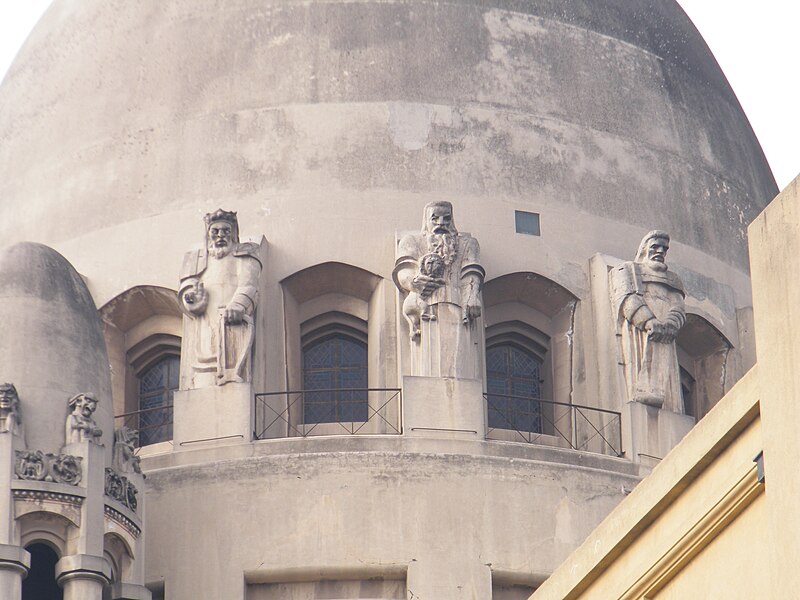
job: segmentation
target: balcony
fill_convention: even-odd
[[[492,394],[486,394],[487,418],[486,440],[507,441],[554,446],[621,457],[623,456],[622,445],[621,413],[609,410],[520,396]]]

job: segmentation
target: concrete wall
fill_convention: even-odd
[[[538,585],[638,480],[635,466],[622,459],[527,445],[430,439],[332,438],[273,440],[222,448],[177,452],[146,459],[148,499],[148,583],[164,580],[167,597],[177,599],[205,597],[243,598],[243,580],[255,585],[328,580],[405,580],[408,588],[420,597],[450,598],[463,597],[490,598],[492,578],[506,584]]]

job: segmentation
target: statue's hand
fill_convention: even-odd
[[[205,311],[208,301],[208,294],[202,282],[198,282],[195,286],[184,293],[182,298],[185,306],[188,311],[193,314],[201,314]]]
[[[232,302],[225,309],[223,317],[226,324],[237,324],[242,323],[245,312],[244,307],[237,303]]]
[[[661,321],[655,318],[653,318],[645,324],[645,331],[647,332],[649,341],[660,343],[672,343],[677,335],[678,329],[674,323],[670,321]]]
[[[462,322],[466,325],[481,316],[481,304],[474,298],[469,298],[462,311]]]

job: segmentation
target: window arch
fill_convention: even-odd
[[[514,343],[502,342],[487,347],[486,357],[488,412],[488,427],[495,429],[515,429],[521,432],[542,433],[541,393],[542,383],[543,359],[532,352]]]
[[[297,435],[339,435],[346,429],[348,433],[375,434],[399,431],[401,421],[399,395],[387,396],[388,388],[397,388],[397,344],[391,333],[395,317],[395,288],[379,276],[356,266],[337,262],[326,262],[307,267],[280,280],[283,309],[283,370],[285,395],[267,394],[256,403],[255,428],[259,439]],[[339,389],[352,389],[357,387],[381,389],[371,393],[346,391],[338,394],[322,393],[323,386],[334,385]],[[358,370],[349,363],[356,354],[360,365]],[[340,419],[355,419],[343,423]],[[329,401],[328,410],[322,407]],[[340,407],[332,408],[338,402]]]
[[[138,421],[135,425],[139,432],[139,445],[144,446],[172,439],[173,406],[173,396],[179,385],[180,356],[173,354],[165,354],[136,375],[139,384],[138,403]]]
[[[732,384],[730,378],[728,361],[730,350],[734,347],[717,327],[700,315],[687,312],[686,321],[677,338],[677,350],[680,367],[681,390],[684,403],[684,413],[699,420],[722,398]]]
[[[303,346],[303,424],[342,422],[362,422],[368,419],[368,400],[366,388],[368,384],[367,347],[366,342],[344,332],[340,331],[317,338]]]
[[[178,364],[180,353],[182,330],[182,315],[178,306],[176,292],[167,288],[143,285],[131,288],[116,296],[100,309],[112,372],[112,394],[116,418],[115,429],[124,426],[140,430],[139,447],[172,439],[172,412],[164,403],[171,403],[172,391],[178,386],[176,381],[169,382],[172,372],[167,366],[165,383],[159,383],[159,369],[153,370],[157,364],[163,370],[167,363]]]
[[[63,591],[57,583],[55,575],[55,567],[59,558],[57,553],[47,544],[42,542],[35,542],[25,547],[31,556],[31,563],[29,573],[22,583],[22,600],[36,600],[44,598],[59,600],[63,599]]]

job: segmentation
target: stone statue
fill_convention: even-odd
[[[68,416],[66,422],[66,443],[68,444],[81,442],[87,440],[96,444],[100,444],[102,432],[94,420],[93,415],[97,407],[97,400],[93,395],[86,393],[79,393],[68,400],[68,407],[73,410]]]
[[[251,380],[250,357],[255,335],[253,315],[257,302],[258,282],[262,266],[258,256],[259,244],[239,242],[237,213],[220,210],[205,215],[206,235],[205,248],[188,252],[185,256],[180,278],[179,303],[186,316],[184,323],[184,351],[182,359],[189,367],[182,367],[182,389],[191,389],[234,382],[246,382]]]
[[[19,399],[17,391],[14,385],[9,383],[0,384],[0,433],[20,434],[21,421],[19,413]]]
[[[122,473],[128,473],[133,472],[141,474],[140,457],[135,455],[135,450],[139,432],[126,426],[123,426],[115,431],[114,438],[114,450],[113,455],[115,468]]]
[[[626,262],[613,269],[610,274],[612,302],[618,333],[621,338],[621,348],[628,390],[628,399],[683,414],[683,407],[675,339],[685,322],[684,293],[683,285],[678,275],[669,270],[665,261],[670,239],[668,234],[662,231],[651,231],[643,238],[634,262]]]
[[[452,203],[440,201],[425,206],[422,232],[407,234],[399,241],[393,278],[401,293],[408,293],[401,308],[408,323],[412,346],[412,375],[442,377],[478,378],[480,374],[478,348],[480,332],[476,324],[481,314],[481,288],[485,273],[479,262],[479,244],[471,235],[458,232],[453,219]]]

